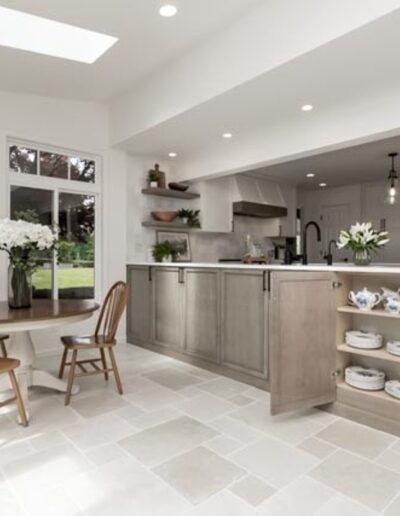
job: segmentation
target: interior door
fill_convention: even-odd
[[[271,330],[269,359],[270,375],[271,413],[276,414],[322,405],[335,401],[336,395],[335,368],[336,364],[335,334],[336,328],[336,312],[335,291],[333,287],[334,276],[330,273],[298,272],[273,272],[271,286]]]

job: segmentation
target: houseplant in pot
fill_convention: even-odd
[[[167,263],[172,262],[176,259],[177,253],[176,249],[173,246],[169,241],[162,241],[164,242],[159,242],[154,245],[152,251],[153,256],[156,262],[160,263],[161,262]]]
[[[149,187],[152,188],[158,188],[159,184],[158,180],[158,176],[155,170],[150,170],[148,174],[148,179]]]
[[[351,226],[348,230],[342,230],[339,235],[338,248],[343,249],[347,248],[353,250],[353,260],[355,265],[365,266],[370,264],[372,259],[372,253],[376,252],[387,244],[390,240],[388,237],[388,232],[375,230],[370,222],[361,224],[357,222],[356,224]]]
[[[200,219],[199,221],[200,210],[199,210],[182,209],[178,211],[178,216],[181,220],[183,224],[190,226],[188,227],[200,228]]]
[[[5,219],[0,221],[0,249],[6,252],[9,256],[8,283],[8,303],[11,308],[26,308],[31,305],[32,293],[32,274],[37,265],[38,255],[39,251],[49,250],[55,247],[56,240],[56,236],[48,226],[19,220],[17,221]]]

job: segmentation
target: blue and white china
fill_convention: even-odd
[[[362,349],[377,349],[382,348],[383,344],[383,339],[382,335],[370,332],[356,331],[347,331],[345,335],[345,340],[346,344],[352,347]]]
[[[388,313],[396,314],[400,314],[400,299],[396,297],[387,297],[384,303],[385,309]]]
[[[366,288],[362,289],[364,290],[355,293],[351,291],[348,296],[350,303],[356,306],[361,310],[365,310],[366,311],[371,310],[382,301],[382,295],[376,292],[371,292]]]
[[[400,289],[399,289],[396,291],[393,290],[386,287],[382,287],[382,297],[384,301],[389,298],[395,298],[399,300],[400,300]]]

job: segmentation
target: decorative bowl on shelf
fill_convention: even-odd
[[[154,220],[162,222],[172,222],[177,218],[178,214],[176,211],[155,211],[151,213],[151,215]]]
[[[172,182],[168,184],[169,189],[172,190],[181,192],[185,192],[188,190],[189,186],[189,185],[182,183],[178,183]]]
[[[370,332],[354,331],[347,331],[345,335],[345,340],[346,344],[352,347],[362,349],[377,349],[382,348],[383,344],[383,339],[382,335]]]
[[[385,386],[385,373],[376,369],[360,367],[361,366],[354,366],[350,367],[347,367],[345,371],[345,380],[347,384],[353,387],[363,390],[374,391],[383,390]]]
[[[395,398],[400,399],[400,381],[396,380],[390,380],[392,381],[387,381],[385,384],[385,391],[390,395]]]

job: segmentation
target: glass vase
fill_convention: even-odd
[[[32,298],[32,272],[18,268],[17,268],[10,264],[8,271],[8,301],[9,307],[14,309],[23,308],[28,308],[31,306]]]
[[[370,264],[372,260],[370,252],[366,249],[362,250],[356,251],[354,253],[353,261],[355,265],[360,266],[366,266]]]

